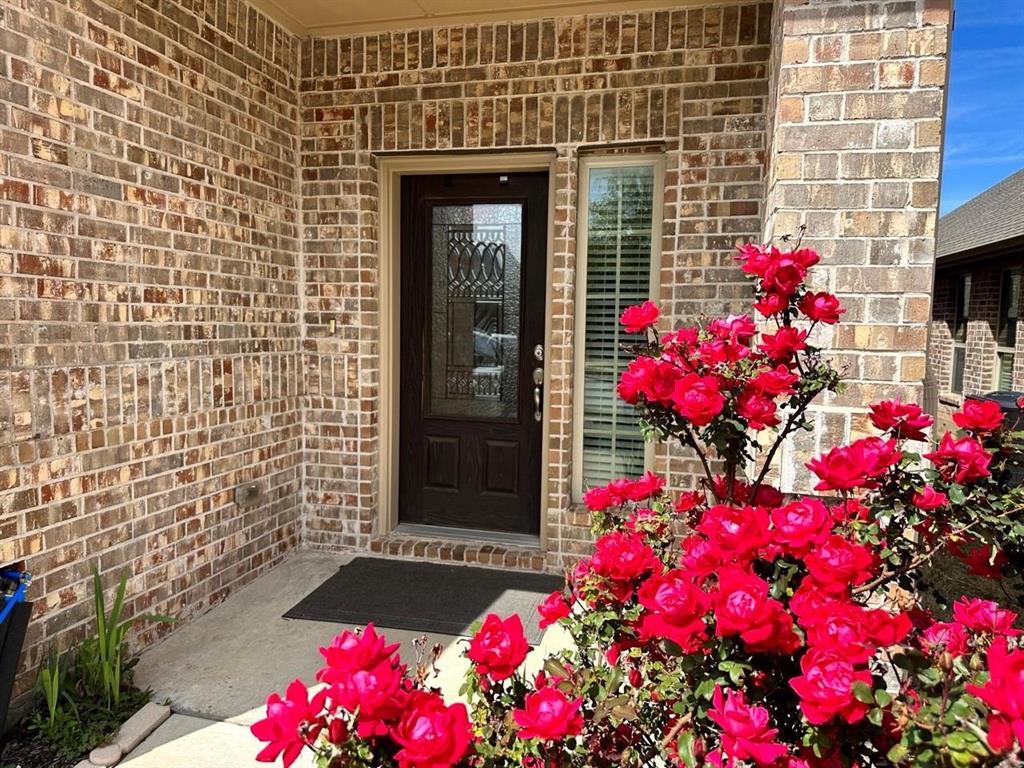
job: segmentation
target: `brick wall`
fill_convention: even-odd
[[[840,438],[868,431],[863,406],[886,397],[921,400],[934,259],[934,242],[951,3],[947,0],[781,0],[777,5],[774,26],[773,114],[766,196],[766,236],[796,233],[805,224],[808,244],[823,253],[823,267],[816,271],[821,286],[838,294],[848,310],[840,327],[821,330],[816,342],[832,350],[849,386],[843,394],[827,398],[817,415],[814,433],[798,437],[783,461],[783,482],[786,487],[808,488],[805,461]]]
[[[706,7],[470,25],[301,42],[238,0],[0,1],[0,562],[24,561],[39,576],[26,670],[53,645],[67,645],[85,629],[89,569],[97,564],[111,581],[127,566],[132,609],[193,616],[269,566],[301,540],[318,547],[387,547],[378,540],[379,296],[379,184],[377,152],[545,147],[555,150],[550,439],[543,456],[550,482],[543,512],[552,568],[587,548],[587,519],[570,499],[578,159],[585,150],[626,151],[638,142],[659,145],[667,155],[659,297],[676,321],[733,310],[748,288],[731,261],[735,244],[806,223],[827,260],[823,279],[850,307],[851,326],[821,341],[836,347],[853,386],[823,409],[818,430],[857,431],[856,409],[879,394],[916,393],[923,372],[948,22],[948,4],[931,0],[792,0],[769,2],[710,2]],[[695,469],[684,456],[662,454],[655,465],[677,486],[687,486]],[[243,510],[232,503],[232,488],[252,479],[263,487],[260,504]],[[527,551],[515,562],[536,565],[540,553]]]
[[[449,27],[307,42],[303,47],[301,89],[305,316],[308,327],[305,361],[311,403],[306,415],[306,443],[311,461],[306,468],[307,540],[314,546],[367,545],[377,527],[378,311],[378,193],[375,151],[555,147],[558,157],[555,167],[554,322],[547,363],[552,372],[551,440],[545,450],[550,492],[543,511],[551,566],[585,548],[589,521],[570,503],[571,451],[573,296],[578,153],[581,146],[644,141],[663,142],[667,156],[660,296],[676,319],[728,311],[747,288],[731,260],[735,243],[757,238],[760,229],[771,4],[754,2],[701,8]],[[676,484],[686,485],[695,468],[686,459],[662,460]],[[341,331],[332,337],[325,333],[329,318],[338,318]]]
[[[297,143],[297,40],[237,0],[109,3],[2,0],[0,4],[0,431],[0,563],[24,561],[37,578],[31,590],[36,602],[23,665],[33,667],[52,646],[66,646],[82,633],[91,614],[88,576],[97,565],[111,585],[123,567],[129,574],[130,611],[153,611],[185,618],[203,610],[281,558],[300,538],[301,435]],[[246,480],[260,483],[263,498],[255,507],[240,509],[232,503],[232,488]],[[27,673],[19,679],[19,691],[33,682]]]

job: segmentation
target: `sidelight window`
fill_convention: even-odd
[[[620,347],[636,338],[624,333],[618,319],[623,309],[648,299],[656,293],[662,210],[662,163],[660,158],[634,156],[611,158],[585,158],[581,163],[577,275],[574,477],[574,491],[577,498],[589,488],[621,476],[639,476],[649,464],[649,449],[642,435],[636,409],[617,398],[616,384],[631,356]]]

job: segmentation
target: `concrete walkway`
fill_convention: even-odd
[[[266,698],[271,692],[282,692],[296,677],[311,685],[323,659],[317,651],[345,627],[328,623],[282,619],[284,613],[354,556],[300,551],[201,617],[178,630],[161,643],[145,652],[136,668],[136,684],[154,690],[154,701],[170,703],[174,714],[119,764],[125,768],[255,768],[262,765],[253,759],[262,745],[249,732],[249,725],[263,717]],[[441,643],[445,649],[439,664],[443,674],[433,682],[450,701],[455,699],[468,664],[461,656],[462,643],[452,636],[430,636],[430,645]],[[410,663],[416,658],[412,643],[421,633],[389,628],[384,632],[392,642],[400,642],[402,659]],[[565,640],[559,629],[549,630],[528,665],[538,668],[544,655]],[[313,763],[304,759],[295,765],[307,768]],[[524,623],[537,617],[523,617]]]

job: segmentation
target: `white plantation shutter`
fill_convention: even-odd
[[[624,333],[618,319],[623,309],[651,298],[653,247],[658,236],[655,215],[657,169],[655,163],[640,161],[630,165],[590,166],[582,179],[586,185],[585,234],[581,249],[584,270],[580,280],[583,293],[578,312],[583,311],[582,338],[577,344],[577,386],[582,378],[581,418],[577,417],[577,457],[575,482],[577,493],[620,476],[637,476],[644,471],[647,451],[635,409],[618,398],[615,385],[631,357],[620,350],[621,344],[637,338]]]

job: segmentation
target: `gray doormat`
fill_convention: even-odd
[[[284,618],[312,620],[359,626],[372,622],[378,626],[436,634],[467,636],[471,625],[492,612],[504,617],[514,613],[520,614],[528,641],[535,646],[543,634],[537,627],[537,606],[548,594],[564,585],[563,577],[537,573],[391,559],[359,557],[350,562],[284,614]]]

